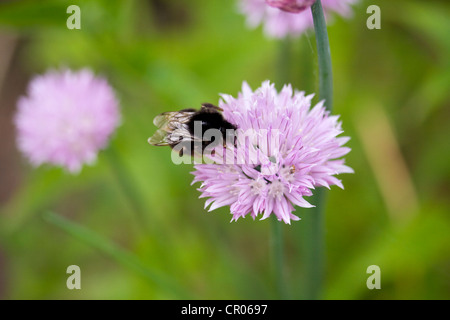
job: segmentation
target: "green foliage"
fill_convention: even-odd
[[[126,179],[133,184],[134,195],[125,194],[106,150],[101,152],[95,166],[84,167],[80,175],[74,176],[46,165],[34,170],[23,160],[20,187],[0,208],[0,253],[6,262],[0,272],[8,279],[2,299],[170,299],[182,296],[206,299],[273,299],[277,283],[271,280],[271,264],[269,254],[269,221],[253,221],[249,218],[231,223],[228,207],[207,213],[195,185],[190,186],[192,166],[171,164],[169,148],[150,147],[146,140],[155,130],[151,119],[160,112],[198,106],[207,101],[217,104],[220,92],[236,95],[245,79],[254,89],[267,79],[274,81],[279,77],[279,56],[281,42],[264,38],[261,28],[252,31],[246,27],[244,17],[237,13],[236,1],[209,0],[173,1],[64,1],[13,1],[0,4],[0,29],[24,39],[17,59],[29,75],[64,66],[76,69],[88,67],[107,77],[120,97],[123,122],[112,142],[112,147],[119,154]],[[366,25],[368,1],[361,1],[354,9],[354,17],[347,19],[336,17],[328,28],[333,66],[334,90],[333,113],[340,114],[345,134],[352,137],[346,163],[356,170],[354,175],[341,175],[345,190],[334,187],[327,192],[326,223],[327,266],[324,298],[363,299],[450,299],[450,233],[450,204],[448,196],[450,183],[449,114],[450,53],[449,22],[450,6],[446,1],[380,0],[382,20],[380,30],[367,30]],[[377,177],[380,173],[372,165],[359,130],[360,118],[376,105],[387,115],[409,172],[417,200],[417,208],[407,207],[401,221],[394,219]],[[288,77],[295,87],[309,93],[317,89],[317,67],[314,35],[312,31],[292,41],[289,47],[292,64]],[[302,297],[305,263],[302,259],[302,220],[281,228],[285,236],[286,278],[292,298]],[[81,266],[82,290],[67,290],[66,267],[73,264]],[[67,5],[80,5],[82,21],[80,30],[66,29]],[[381,267],[381,290],[368,290],[366,268],[374,264]],[[132,202],[139,197],[147,225],[144,229]],[[309,209],[299,209],[299,216],[308,219]]]

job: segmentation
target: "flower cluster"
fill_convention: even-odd
[[[245,81],[242,86],[242,91],[237,98],[224,94],[218,106],[223,109],[224,118],[237,127],[236,146],[228,146],[225,155],[232,153],[236,158],[245,150],[244,154],[250,161],[231,164],[227,161],[222,164],[197,164],[193,173],[195,177],[193,183],[200,182],[201,197],[207,197],[205,208],[210,205],[210,211],[223,206],[229,206],[233,216],[232,221],[250,214],[254,219],[262,213],[262,219],[266,219],[273,213],[278,219],[288,223],[299,218],[292,213],[295,205],[302,207],[312,207],[303,197],[311,196],[313,188],[323,186],[329,188],[332,184],[343,188],[341,181],[334,176],[337,174],[354,172],[351,168],[345,165],[342,157],[351,150],[347,147],[343,146],[350,138],[337,136],[343,132],[337,116],[332,116],[325,109],[323,100],[311,108],[312,95],[306,95],[302,92],[294,91],[288,84],[278,93],[273,84],[266,80],[258,90],[253,91]],[[249,132],[253,132],[253,135],[244,134]]]
[[[310,7],[315,1],[316,0],[266,0],[266,3],[270,6],[277,8],[283,11],[294,13],[298,13]]]
[[[247,22],[250,27],[256,27],[261,24],[264,24],[264,31],[267,36],[274,38],[282,38],[288,35],[295,36],[302,34],[307,30],[313,27],[313,21],[311,11],[305,9],[312,5],[315,1],[303,0],[240,0],[239,5],[240,11],[247,16]],[[358,0],[321,0],[322,5],[327,19],[329,19],[333,12],[341,15],[347,17],[351,15],[351,5]]]
[[[18,147],[29,159],[34,166],[38,166],[44,163],[48,163],[66,168],[70,173],[77,173],[84,164],[92,164],[96,159],[98,151],[106,146],[111,135],[120,124],[120,115],[117,101],[114,92],[105,79],[96,76],[87,68],[78,72],[73,72],[69,70],[52,71],[40,76],[35,77],[30,83],[28,89],[28,95],[20,98],[15,119],[17,134]]]

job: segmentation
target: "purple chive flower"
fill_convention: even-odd
[[[247,24],[252,28],[256,27],[260,24],[264,25],[264,31],[267,36],[273,38],[283,38],[288,35],[295,36],[302,34],[307,30],[313,27],[313,18],[310,10],[299,10],[304,6],[311,6],[315,1],[303,0],[239,0],[239,8],[241,12],[247,16]],[[322,5],[327,19],[329,19],[333,11],[345,17],[349,17],[352,12],[350,6],[358,0],[321,0]]]
[[[283,11],[294,13],[298,13],[310,7],[315,1],[316,0],[266,0],[266,3],[270,6],[277,8]]]
[[[353,173],[352,169],[344,164],[343,156],[349,152],[350,148],[342,146],[350,139],[346,137],[337,137],[342,131],[338,116],[332,116],[325,110],[323,101],[311,108],[312,95],[305,96],[304,92],[293,91],[291,85],[285,85],[279,94],[270,82],[266,81],[254,92],[245,81],[242,86],[242,92],[235,98],[229,95],[222,95],[219,105],[223,110],[224,118],[237,127],[235,145],[227,145],[222,158],[229,157],[221,164],[196,164],[193,183],[200,182],[201,198],[207,198],[205,208],[211,205],[209,211],[224,206],[229,206],[234,221],[249,214],[255,219],[258,215],[262,215],[261,219],[266,219],[272,214],[289,225],[292,220],[300,220],[292,213],[295,205],[302,207],[313,207],[304,198],[312,195],[312,190],[317,187],[336,185],[343,189],[341,181],[334,176],[341,173]],[[230,163],[230,154],[234,155],[235,163]],[[216,155],[216,162],[221,157]]]
[[[113,90],[104,78],[96,77],[88,68],[77,72],[68,70],[52,71],[36,77],[30,82],[27,95],[20,98],[18,102],[18,108],[15,118],[18,148],[28,157],[33,166],[38,166],[47,163],[63,167],[73,174],[80,171],[83,164],[91,164],[95,161],[99,150],[106,147],[110,137],[120,123],[120,115],[118,107],[118,103]]]

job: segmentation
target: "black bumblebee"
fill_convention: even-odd
[[[231,134],[234,138],[234,130],[237,130],[236,126],[226,121],[221,113],[222,109],[210,103],[203,103],[200,110],[190,109],[184,109],[179,111],[162,113],[155,117],[153,121],[154,125],[159,128],[153,136],[148,139],[149,144],[157,146],[168,146],[179,151],[179,156],[190,153],[192,157],[196,154],[201,155],[208,145],[215,141],[214,136],[209,139],[205,137],[205,132],[210,129],[217,129],[220,135],[224,147],[227,139]]]

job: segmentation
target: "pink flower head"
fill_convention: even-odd
[[[336,178],[337,174],[354,172],[340,158],[349,152],[350,148],[342,146],[350,139],[346,137],[337,137],[342,131],[338,116],[332,116],[325,110],[323,101],[311,108],[312,95],[305,96],[304,92],[293,91],[291,85],[285,85],[279,94],[270,82],[266,81],[254,92],[245,81],[242,86],[242,91],[237,98],[223,94],[218,106],[223,109],[224,118],[237,127],[235,144],[226,146],[227,154],[233,154],[238,161],[234,163],[195,164],[194,182],[200,182],[201,197],[207,197],[205,208],[211,204],[210,211],[223,206],[229,206],[234,221],[249,214],[254,218],[261,214],[261,219],[266,219],[272,214],[289,225],[291,220],[300,220],[292,213],[295,205],[302,207],[313,207],[303,197],[312,195],[312,189],[323,186],[329,188],[332,184],[343,188],[341,181]],[[247,161],[242,161],[242,157],[247,157]]]
[[[18,147],[29,159],[34,166],[38,166],[44,163],[48,163],[66,168],[71,173],[79,172],[83,164],[90,164],[95,161],[99,150],[106,147],[110,137],[120,123],[120,115],[117,101],[114,92],[105,79],[96,76],[87,68],[77,72],[68,70],[52,71],[34,78],[29,84],[27,96],[21,97],[18,102],[18,108],[15,119]]]
[[[253,28],[261,24],[264,24],[264,31],[266,35],[272,38],[283,38],[289,35],[296,36],[301,34],[313,27],[313,20],[311,10],[299,10],[303,7],[302,4],[311,6],[315,1],[303,0],[239,0],[240,11],[247,16],[247,24]],[[324,10],[327,21],[333,12],[337,13],[348,18],[351,14],[351,5],[358,0],[321,0],[322,6]],[[299,2],[299,5],[294,5]]]
[[[298,13],[310,7],[315,1],[316,0],[266,0],[266,3],[270,6],[277,8],[283,11],[294,13]]]

